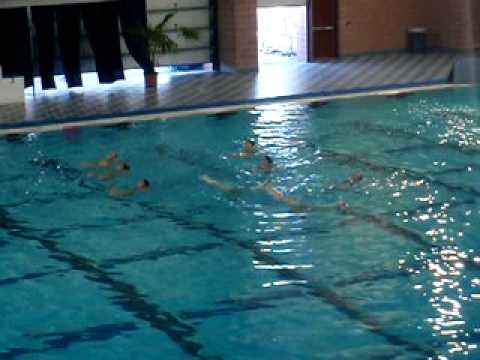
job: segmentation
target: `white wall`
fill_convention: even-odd
[[[172,30],[171,35],[174,40],[178,42],[179,48],[177,52],[160,57],[160,63],[165,65],[172,64],[205,63],[210,62],[210,33],[209,0],[147,0],[148,22],[153,25],[158,24],[166,14],[176,10],[176,14],[169,22],[168,30]],[[196,28],[199,32],[200,38],[198,41],[189,41],[178,37],[174,31],[175,26]],[[123,44],[123,51],[127,53],[126,48]]]

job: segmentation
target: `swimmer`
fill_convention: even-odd
[[[81,167],[86,168],[103,168],[112,166],[112,165],[118,158],[118,154],[115,152],[110,152],[105,158],[97,161],[91,162],[85,162],[81,164]]]
[[[108,172],[103,174],[93,173],[93,172],[88,174],[88,176],[92,177],[96,177],[98,179],[103,181],[110,180],[121,175],[130,171],[130,168],[128,164],[122,161],[117,164],[117,166],[112,170],[108,171]]]
[[[347,179],[337,185],[332,185],[327,189],[332,190],[346,191],[348,190],[355,185],[359,183],[363,180],[363,175],[361,174],[354,174]]]
[[[203,175],[199,177],[201,178],[200,179],[207,184],[213,187],[215,187],[227,193],[237,193],[241,192],[239,187],[222,182],[207,175]]]
[[[256,154],[257,148],[256,150],[256,145],[254,141],[250,139],[246,139],[244,143],[244,146],[241,152],[237,153],[230,154],[230,156],[242,158],[250,157]]]
[[[313,204],[305,204],[298,200],[291,197],[287,197],[284,193],[274,188],[270,180],[259,186],[259,189],[262,190],[277,200],[286,204],[294,212],[311,212],[320,210],[331,209],[341,209],[347,207],[347,204],[344,202],[339,202],[332,204],[317,205]]]
[[[137,193],[142,192],[146,192],[150,190],[150,184],[148,180],[147,179],[143,179],[138,182],[134,188],[124,188],[112,187],[109,192],[109,195],[116,198],[129,197],[134,195]]]
[[[264,173],[268,173],[272,171],[274,167],[273,160],[270,156],[266,155],[265,155],[260,162],[257,167],[257,170]]]

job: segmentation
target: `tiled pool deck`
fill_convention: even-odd
[[[317,97],[383,89],[446,83],[455,60],[455,54],[443,52],[424,54],[390,53],[350,57],[319,63],[286,63],[262,65],[258,72],[220,73],[205,73],[185,75],[162,75],[157,89],[145,89],[141,80],[122,82],[106,87],[53,91],[27,96],[25,104],[8,105],[0,106],[0,129],[24,128],[46,124],[71,123],[87,120],[111,119],[131,116],[159,114],[174,111],[256,103],[269,101],[288,100],[306,97]]]

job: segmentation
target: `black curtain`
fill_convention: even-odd
[[[27,10],[26,8],[17,8],[13,9],[4,9],[0,10],[0,44],[1,48],[0,55],[0,63],[2,67],[3,76],[7,77],[24,76],[26,87],[33,85],[33,70],[31,48],[31,42]]]
[[[124,79],[123,67],[120,46],[120,37],[118,25],[119,15],[119,5],[115,2],[106,2],[104,3],[93,3],[82,5],[82,13],[85,29],[93,51],[95,56],[96,67],[100,83],[111,83],[117,80]]]
[[[80,44],[81,36],[80,25],[82,10],[80,6],[75,5],[56,6],[56,16],[60,53],[63,66],[63,71],[65,75],[68,86],[71,87],[82,86],[80,59]]]
[[[141,34],[147,23],[146,0],[121,0],[117,2],[95,3],[76,5],[50,6],[39,6],[31,8],[35,37],[34,47],[38,56],[39,71],[44,89],[54,88],[55,60],[55,22],[56,22],[60,54],[67,82],[70,87],[82,85],[80,51],[82,20],[95,57],[96,69],[101,83],[110,83],[124,78],[118,22],[121,22],[124,38],[130,54],[145,72],[152,72],[153,66],[148,55],[146,40]],[[0,54],[0,62],[4,76],[24,76],[26,86],[33,85],[33,70],[31,42],[27,8],[0,9],[0,42],[2,50]]]
[[[35,30],[35,40],[38,56],[39,73],[40,73],[43,89],[50,89],[55,88],[54,76],[55,64],[55,31],[54,27],[55,23],[55,17],[54,8],[49,6],[31,7],[33,25]]]
[[[153,72],[153,66],[148,55],[147,44],[145,38],[140,34],[145,30],[147,23],[146,4],[146,0],[120,0],[120,21],[125,42],[130,53],[135,60],[143,70],[147,73]]]

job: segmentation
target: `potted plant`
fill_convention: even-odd
[[[159,24],[155,26],[149,25],[148,24],[144,32],[144,36],[146,40],[148,52],[150,60],[154,67],[159,66],[159,59],[162,54],[170,53],[176,51],[178,45],[169,35],[165,28],[168,23],[176,13],[168,13]],[[175,32],[180,36],[186,39],[193,40],[199,40],[199,34],[197,30],[186,27],[180,27],[175,24]],[[147,87],[157,87],[157,72],[146,74],[145,82]]]

